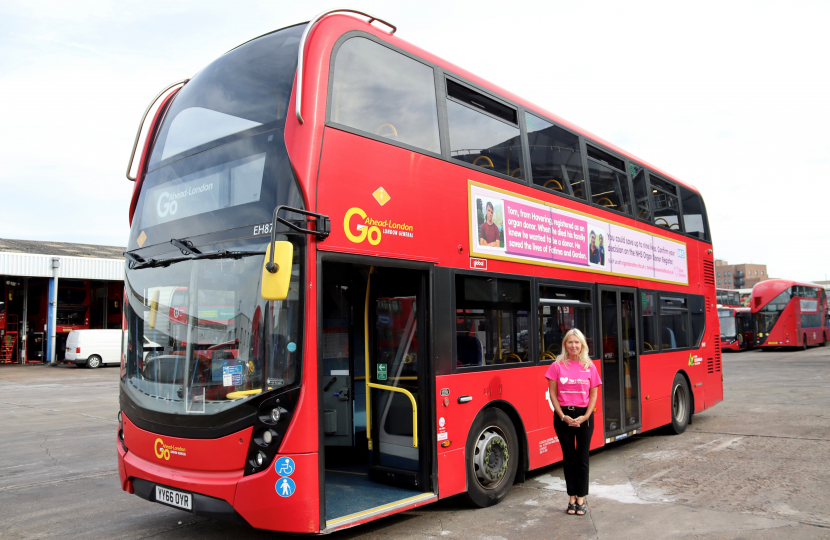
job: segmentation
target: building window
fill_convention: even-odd
[[[718,277],[721,277],[721,273],[719,271],[717,274]]]
[[[721,285],[721,280],[719,280],[717,281],[718,285]]]

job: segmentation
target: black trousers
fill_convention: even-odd
[[[578,427],[571,427],[561,420],[558,415],[554,414],[554,428],[560,443],[563,454],[563,466],[568,496],[584,497],[588,494],[589,484],[589,455],[590,443],[594,427],[593,415]],[[573,419],[586,414],[587,408],[562,406],[565,415]]]

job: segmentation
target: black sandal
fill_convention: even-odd
[[[575,504],[575,514],[573,515],[582,516],[586,515],[587,511],[587,502],[584,498],[583,500],[583,504]],[[577,512],[582,512],[582,514],[581,514]]]
[[[576,503],[569,503],[566,512],[567,515],[576,515],[576,511],[577,507]]]

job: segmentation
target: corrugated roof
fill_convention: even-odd
[[[7,239],[0,238],[0,252],[11,253],[38,254],[56,256],[114,259],[124,259],[123,253],[127,248],[116,246],[103,246],[91,244],[84,244],[50,241],[42,241]]]

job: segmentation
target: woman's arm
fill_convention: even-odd
[[[579,417],[575,419],[576,424],[581,424],[589,419],[593,412],[595,407],[598,395],[598,386],[593,386],[589,391],[589,401],[585,415]]]

